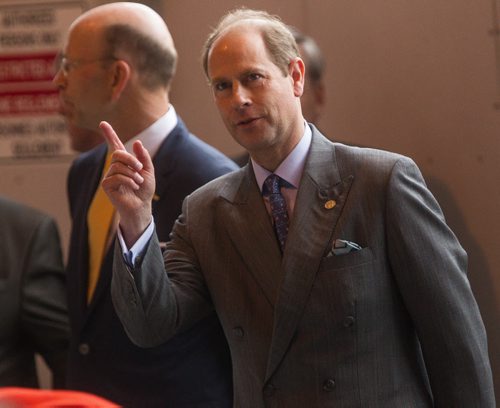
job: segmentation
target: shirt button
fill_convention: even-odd
[[[86,343],[81,343],[78,348],[79,353],[82,355],[88,355],[90,351],[90,346]]]
[[[335,386],[335,381],[332,379],[328,379],[324,381],[323,386],[323,390],[326,392],[330,392],[334,390]]]

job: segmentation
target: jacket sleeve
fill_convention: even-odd
[[[175,335],[188,329],[213,311],[213,306],[193,250],[189,242],[183,213],[174,227],[172,241],[168,243],[168,260],[164,260],[157,235],[154,233],[143,253],[138,258],[133,268],[125,262],[119,243],[115,241],[115,246],[111,292],[114,307],[127,334],[133,343],[141,347],[154,347],[165,342]]]
[[[436,407],[495,407],[491,369],[489,361],[485,329],[467,277],[467,255],[446,223],[440,207],[426,186],[416,165],[410,159],[404,158],[397,162],[392,171],[387,191],[388,197],[386,213],[389,257],[393,272],[405,304],[414,323],[420,343]]]
[[[29,241],[28,250],[24,261],[23,272],[21,312],[22,330],[32,342],[35,350],[40,353],[52,372],[54,386],[60,388],[64,386],[64,379],[69,339],[69,329],[64,269],[62,259],[59,235],[55,222],[50,218],[44,216],[33,230],[30,237],[26,237]]]

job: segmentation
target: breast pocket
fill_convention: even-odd
[[[374,264],[374,257],[372,251],[369,247],[341,255],[335,255],[324,257],[317,272],[305,312],[304,326],[312,330],[316,327],[328,328],[329,335],[333,336],[332,341],[339,341],[339,337],[335,340],[335,336],[350,335],[352,330],[355,330],[356,326],[346,329],[345,324],[357,319],[357,304],[364,301],[365,293],[365,287],[373,274]]]
[[[320,266],[320,270],[340,269],[351,268],[355,268],[359,266],[373,262],[373,253],[369,247],[365,247],[360,250],[341,255],[330,255],[324,258]]]

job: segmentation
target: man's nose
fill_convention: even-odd
[[[249,90],[240,83],[236,82],[237,83],[233,83],[232,90],[232,98],[234,107],[238,109],[247,106],[251,105],[251,99]]]
[[[61,68],[58,68],[52,81],[59,89],[65,86],[66,78]]]

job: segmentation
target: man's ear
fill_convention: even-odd
[[[113,100],[118,99],[125,88],[127,84],[130,79],[131,74],[131,70],[130,66],[126,61],[122,60],[118,60],[113,63],[111,72],[111,76],[110,80],[111,82],[112,96]]]
[[[294,95],[298,97],[302,96],[304,88],[305,69],[305,65],[302,59],[297,57],[289,63],[289,74],[293,82]]]

